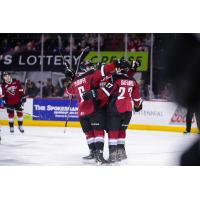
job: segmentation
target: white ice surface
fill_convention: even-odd
[[[2,126],[0,135],[2,139],[0,147],[0,166],[22,166],[35,166],[53,166],[51,165],[60,166],[68,166],[75,165],[73,166],[87,165],[89,164],[83,163],[82,156],[88,155],[88,149],[84,135],[80,128],[67,128],[65,135],[64,132],[64,128],[60,127],[24,127],[26,133],[20,134],[16,126],[14,135],[10,134],[7,126]],[[173,166],[179,164],[179,158],[184,149],[190,146],[193,141],[199,136],[195,135],[184,135],[179,133],[169,132],[148,131],[128,130],[127,132],[126,147],[128,158],[127,162],[120,165],[136,165],[147,166],[151,165],[156,166]],[[108,156],[107,137],[106,137],[104,153],[106,158]],[[89,165],[95,165],[94,163]]]

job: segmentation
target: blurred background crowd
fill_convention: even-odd
[[[169,101],[173,101],[170,84],[165,82],[163,76],[163,70],[162,59],[160,59],[165,52],[164,42],[168,39],[176,37],[176,34],[138,34],[111,33],[99,34],[93,33],[59,34],[62,39],[62,49],[60,49],[58,42],[58,34],[44,34],[44,51],[57,52],[61,50],[63,55],[68,55],[71,53],[77,57],[85,47],[89,46],[91,51],[121,51],[136,52],[148,52],[149,56],[148,61],[148,70],[136,73],[135,77],[139,84],[141,95],[144,100],[149,100],[156,99]],[[64,74],[57,72],[44,72],[43,79],[41,80],[37,80],[37,71],[35,76],[33,76],[34,72],[18,71],[12,71],[11,73],[13,77],[22,81],[22,84],[26,85],[26,95],[32,98],[41,96],[41,86],[42,88],[42,98],[51,97],[63,97],[66,84],[64,81]],[[30,51],[41,52],[41,34],[28,34],[24,33],[14,34],[4,34],[0,34],[0,55],[21,53]],[[154,77],[151,81],[149,77]]]

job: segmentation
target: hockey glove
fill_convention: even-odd
[[[142,103],[138,106],[134,106],[134,111],[136,112],[140,112],[138,111],[142,110]]]
[[[20,100],[20,105],[19,103],[20,109],[24,110],[22,109],[24,109],[24,104],[26,101],[26,97],[24,96],[22,96]]]
[[[83,93],[82,97],[84,100],[95,99],[97,97],[97,93],[96,90],[92,90],[88,91],[84,93]]]
[[[23,104],[26,102],[26,97],[24,96],[22,96],[20,100],[22,105]]]
[[[141,65],[141,61],[137,60],[133,60],[131,65],[131,69],[132,69],[136,71],[138,67],[142,66]]]

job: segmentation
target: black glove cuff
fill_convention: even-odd
[[[134,106],[135,113],[136,112],[140,112],[138,111],[142,110],[142,104],[138,105],[140,106]]]

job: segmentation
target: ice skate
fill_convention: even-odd
[[[189,135],[190,133],[190,131],[187,131],[187,130],[182,133],[185,135]]]
[[[87,156],[81,157],[85,160],[90,160],[95,159],[95,152],[96,154],[95,150],[91,150],[89,155]]]
[[[97,150],[96,155],[96,156],[95,160],[97,165],[105,165],[109,163],[108,161],[104,159],[103,155],[103,151],[99,150]]]
[[[14,127],[10,127],[10,132],[11,134],[14,133]]]
[[[125,149],[121,148],[117,150],[117,161],[121,161],[127,159],[127,157]]]
[[[109,163],[113,163],[117,162],[117,150],[115,149],[111,149],[109,155],[108,161]]]
[[[24,130],[22,126],[18,126],[19,131],[22,133],[24,133]]]

